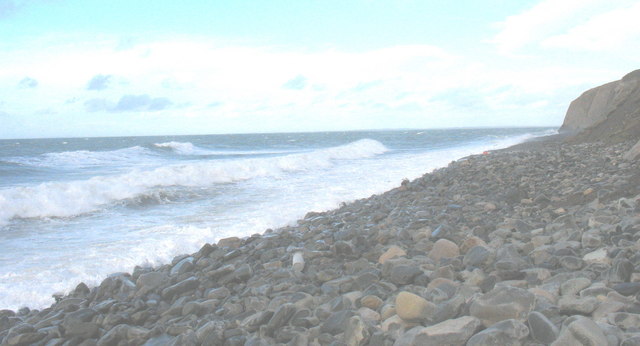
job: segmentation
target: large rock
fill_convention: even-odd
[[[535,295],[526,290],[514,287],[505,286],[501,286],[494,289],[475,300],[471,305],[470,310],[470,314],[480,319],[485,327],[491,326],[495,323],[503,320],[512,319],[523,321],[527,318],[535,303]]]
[[[630,139],[637,139],[640,135],[640,108],[638,104],[640,97],[640,70],[635,70],[618,81],[608,83],[585,92],[570,104],[562,126],[560,132],[568,132],[576,134],[573,139],[577,141],[587,141],[602,140],[613,142]]]
[[[402,335],[394,344],[394,346],[427,346],[431,345],[436,346],[451,346],[464,345],[467,341],[475,332],[481,324],[477,318],[469,316],[465,316],[455,319],[448,320],[428,327],[415,327]]]
[[[396,312],[399,317],[408,322],[419,322],[432,321],[437,310],[437,306],[436,305],[417,295],[409,292],[404,291],[399,293],[396,299]]]

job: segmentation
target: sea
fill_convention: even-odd
[[[326,211],[337,207],[342,203],[378,194],[398,186],[403,179],[413,179],[460,158],[506,147],[537,137],[557,133],[554,128],[485,128],[477,129],[404,130],[299,133],[133,137],[27,139],[0,140],[0,309],[43,308],[55,302],[51,295],[68,292],[81,282],[96,286],[111,273],[131,272],[135,266],[157,266],[170,262],[175,256],[196,251],[206,243],[232,236],[243,237],[288,225],[293,225],[309,211]]]

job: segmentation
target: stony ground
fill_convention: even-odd
[[[466,158],[386,193],[359,200],[327,213],[310,213],[296,225],[244,239],[231,238],[203,246],[199,252],[175,258],[173,263],[157,268],[136,268],[132,274],[114,274],[92,289],[82,284],[49,308],[41,310],[0,311],[0,340],[7,345],[416,345],[640,345],[640,164],[621,159],[632,143],[564,145],[549,142],[534,149],[519,148]]]

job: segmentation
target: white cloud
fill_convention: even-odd
[[[497,34],[487,42],[494,44],[500,53],[510,55],[526,52],[531,55],[537,55],[535,49],[542,48],[596,50],[601,50],[621,47],[640,36],[640,27],[636,24],[640,14],[640,5],[637,0],[542,0],[532,7],[520,13],[507,17],[504,21],[494,24],[499,30]]]
[[[566,48],[572,48],[584,50],[599,51],[624,47],[624,48],[637,51],[638,43],[640,36],[640,26],[638,22],[640,18],[640,2],[633,5],[619,8],[600,14],[594,16],[585,22],[572,28],[563,34],[553,36],[546,39],[541,43],[543,47]]]
[[[500,51],[506,53],[517,50],[527,45],[538,41],[564,27],[577,15],[579,11],[584,9],[602,0],[543,0],[531,8],[521,13],[507,17],[504,21],[495,24],[500,30],[489,42],[495,44]]]

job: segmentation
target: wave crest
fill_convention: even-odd
[[[136,169],[124,174],[112,176],[98,176],[85,180],[62,182],[48,182],[33,186],[16,187],[0,190],[0,224],[5,223],[14,218],[69,217],[96,211],[106,205],[125,200],[138,199],[142,201],[149,199],[157,199],[157,189],[174,186],[181,187],[203,187],[252,179],[262,177],[272,177],[277,178],[289,172],[311,171],[329,167],[337,160],[351,160],[369,158],[383,153],[388,150],[382,143],[369,139],[364,139],[345,145],[303,153],[264,158],[252,158],[232,160],[213,160],[177,165],[164,166],[150,170]]]
[[[140,146],[131,147],[109,151],[93,151],[83,150],[46,153],[35,157],[14,157],[5,159],[6,162],[39,167],[58,167],[62,166],[83,167],[107,165],[131,163],[140,160],[141,157],[149,153],[148,149]]]

